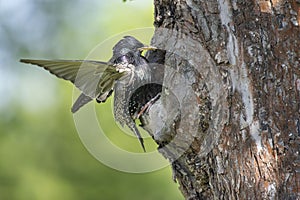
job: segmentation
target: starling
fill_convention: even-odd
[[[80,109],[80,108],[95,98],[98,103],[105,102],[114,90],[114,114],[115,120],[123,126],[127,125],[138,138],[143,149],[145,151],[143,140],[135,124],[135,120],[141,116],[154,101],[158,99],[161,89],[161,85],[151,83],[153,74],[153,69],[145,57],[141,54],[143,50],[155,50],[155,48],[146,46],[132,36],[126,36],[113,47],[113,56],[108,62],[85,60],[44,60],[22,59],[19,62],[27,63],[40,66],[47,70],[51,73],[58,77],[72,82],[82,92],[73,105],[71,111],[74,113]]]

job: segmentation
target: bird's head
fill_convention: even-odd
[[[153,50],[156,48],[149,46],[145,45],[133,37],[131,36],[126,36],[118,42],[113,48],[113,57],[114,61],[112,62],[126,62],[130,64],[134,64],[136,57],[140,57],[142,52],[145,50]]]
[[[143,44],[139,41],[133,37],[131,36],[126,36],[118,42],[113,48],[113,53],[116,54],[122,54],[126,53],[130,51],[134,52],[138,51],[138,49],[145,46],[144,44]]]

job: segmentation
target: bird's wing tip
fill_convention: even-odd
[[[20,59],[19,62],[28,63],[28,59]]]

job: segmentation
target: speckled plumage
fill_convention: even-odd
[[[71,110],[73,113],[79,110],[84,105],[94,99],[99,103],[104,102],[111,95],[113,90],[115,92],[114,99],[114,112],[115,120],[123,126],[125,125],[129,127],[133,133],[137,136],[144,150],[145,150],[142,137],[135,124],[136,113],[143,114],[140,110],[143,106],[161,91],[161,87],[159,84],[144,86],[142,85],[151,83],[153,71],[145,57],[141,56],[141,48],[146,47],[132,36],[126,36],[113,47],[113,57],[107,62],[80,60],[43,60],[21,59],[21,62],[37,65],[44,68],[60,78],[71,81],[75,86],[79,88],[82,92],[73,105]],[[145,88],[143,90],[139,89],[141,86]]]

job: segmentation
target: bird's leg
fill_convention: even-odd
[[[142,107],[140,111],[137,115],[135,119],[141,118],[140,117],[145,111],[148,112],[150,108],[154,103],[154,102],[160,98],[161,94],[162,93],[158,93],[156,96],[149,101]]]

